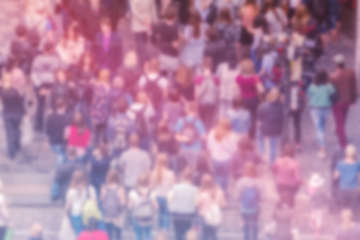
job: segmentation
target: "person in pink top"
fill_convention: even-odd
[[[254,138],[256,130],[256,114],[260,95],[264,92],[264,88],[260,80],[259,76],[256,76],[254,63],[249,59],[244,59],[241,64],[241,74],[235,79],[239,87],[241,96],[245,107],[250,111],[251,117],[251,124],[249,132],[249,137]]]
[[[292,145],[289,144],[284,146],[282,157],[278,158],[272,168],[274,175],[275,181],[280,198],[280,201],[287,203],[289,207],[294,207],[295,203],[295,198],[297,191],[298,191],[302,181],[301,178],[299,162],[295,160],[295,151]]]
[[[83,157],[86,153],[86,151],[89,146],[91,139],[91,133],[86,124],[82,114],[78,112],[74,114],[74,119],[72,124],[66,129],[65,133],[65,137],[67,140],[67,145],[68,149],[74,149],[78,158],[79,158]]]

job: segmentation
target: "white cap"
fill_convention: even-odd
[[[344,63],[345,62],[345,58],[343,54],[336,54],[338,55],[334,56],[333,61],[338,64]]]

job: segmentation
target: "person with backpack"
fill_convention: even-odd
[[[218,186],[216,184],[213,177],[209,174],[204,174],[201,181],[201,186],[198,193],[196,202],[197,202],[198,211],[203,222],[202,227],[202,240],[214,240],[218,239],[217,236],[217,232],[218,228],[222,222],[222,209],[225,205],[225,198],[222,189]]]
[[[170,208],[174,228],[175,238],[177,240],[184,240],[186,235],[188,231],[192,228],[196,213],[196,199],[198,195],[198,188],[194,185],[192,181],[193,177],[193,170],[190,168],[186,168],[182,173],[179,182],[176,183],[171,190],[168,195],[169,208]]]
[[[173,171],[169,169],[168,164],[168,156],[164,153],[159,153],[157,156],[157,161],[153,170],[150,176],[150,183],[152,187],[154,195],[156,198],[158,206],[158,228],[161,230],[170,231],[170,213],[167,200],[167,196],[173,186],[175,182],[175,175]]]
[[[110,240],[122,240],[122,230],[124,225],[126,209],[126,196],[124,188],[121,186],[119,176],[117,170],[111,169],[108,173],[106,177],[106,181],[101,190],[101,198],[105,228]]]
[[[151,191],[149,178],[147,174],[144,174],[138,178],[137,184],[136,188],[132,190],[129,194],[129,208],[131,212],[133,222],[133,226],[136,240],[151,240],[152,225],[153,223],[155,212],[156,212],[157,204]]]
[[[257,172],[256,167],[253,163],[249,162],[244,166],[243,177],[239,179],[236,183],[235,192],[235,200],[239,201],[240,209],[240,213],[242,217],[243,222],[243,226],[244,240],[257,240],[259,231],[258,228],[258,222],[261,209],[260,209],[262,193],[260,191],[262,184],[257,177]]]
[[[73,231],[78,236],[84,229],[83,212],[88,201],[97,202],[96,192],[94,188],[87,183],[86,176],[84,172],[80,170],[78,170],[73,173],[70,185],[66,195],[66,200],[65,209],[68,216],[70,220]]]

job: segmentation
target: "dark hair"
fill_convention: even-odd
[[[26,36],[27,32],[27,30],[25,26],[21,24],[17,26],[15,31],[16,35],[16,36],[21,37],[22,37]]]
[[[339,68],[344,69],[345,68],[345,64],[343,61],[342,63],[338,63],[337,66]]]
[[[172,102],[176,102],[180,100],[180,96],[179,91],[175,88],[173,88],[169,90],[169,100]]]
[[[328,83],[328,75],[326,71],[322,70],[318,72],[315,77],[315,84],[318,85],[323,85],[327,83]]]
[[[120,113],[125,113],[128,108],[128,102],[127,104],[126,100],[122,99],[119,99],[116,103],[115,108],[116,108],[115,110]]]
[[[190,24],[193,28],[193,35],[195,38],[199,38],[201,34],[201,27],[202,21],[200,13],[196,11],[195,11],[191,13],[189,20],[189,26]]]
[[[229,24],[231,24],[233,21],[230,10],[229,8],[224,8],[220,10],[219,16],[219,20],[225,22]]]
[[[168,7],[165,12],[164,14],[164,18],[168,20],[175,20],[177,17],[177,9],[174,7]]]

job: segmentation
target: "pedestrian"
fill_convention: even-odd
[[[123,170],[123,179],[126,190],[128,192],[136,187],[139,177],[150,171],[151,165],[151,160],[149,154],[145,151],[141,149],[139,145],[140,141],[139,137],[136,133],[132,133],[129,138],[129,148],[122,153],[120,157],[113,162],[116,168]]]
[[[106,181],[102,187],[101,192],[101,198],[105,228],[110,240],[121,240],[125,222],[126,208],[126,196],[125,189],[121,186],[119,175],[116,169],[111,169],[108,173],[106,177]]]
[[[328,82],[328,75],[325,71],[321,71],[317,73],[314,83],[313,82],[309,87],[307,91],[308,104],[310,108],[311,117],[315,126],[316,134],[317,141],[320,148],[318,154],[319,157],[322,158],[326,157],[326,144],[325,139],[326,121],[330,110],[333,103],[332,99],[337,95],[336,91],[333,85]]]
[[[301,185],[302,180],[300,173],[300,167],[298,162],[295,158],[295,150],[293,146],[288,144],[283,147],[282,156],[277,159],[272,167],[273,175],[274,173],[275,182],[280,198],[280,202],[285,204],[293,209],[295,206],[295,198],[298,191]]]
[[[216,184],[214,178],[209,174],[204,174],[201,181],[201,186],[198,193],[197,200],[197,205],[198,209],[202,222],[202,240],[214,240],[218,239],[217,235],[218,229],[223,220],[222,216],[223,212],[226,202],[223,190]]]
[[[93,218],[91,219],[90,219],[89,223],[85,231],[82,232],[77,238],[77,240],[109,240],[109,237],[105,231],[100,229],[100,224],[98,220]]]
[[[151,190],[150,182],[148,174],[143,174],[138,178],[136,187],[130,191],[129,196],[129,208],[131,212],[134,232],[137,240],[151,240],[152,230],[152,225],[154,220],[154,216],[156,212],[157,205]]]
[[[355,146],[351,145],[347,145],[345,152],[345,158],[337,164],[334,175],[335,179],[339,180],[338,190],[338,194],[340,202],[340,206],[343,208],[348,208],[352,210],[356,217],[359,212],[357,204],[359,198],[359,194],[358,192],[360,185],[359,177],[360,173],[360,163],[357,159],[356,150]]]
[[[97,199],[95,189],[90,185],[87,182],[86,176],[84,172],[80,170],[78,170],[73,173],[70,185],[68,190],[66,194],[66,200],[65,209],[68,214],[71,224],[73,230],[76,235],[79,236],[85,228],[85,223],[83,220],[83,210],[87,200],[91,200],[97,202]]]
[[[154,197],[156,198],[158,209],[158,228],[162,231],[170,232],[171,224],[171,218],[168,204],[167,197],[170,191],[175,183],[175,175],[173,171],[169,169],[168,164],[168,156],[163,153],[158,153],[156,161],[155,166],[151,174],[150,181]]]
[[[3,117],[5,129],[7,145],[7,152],[9,159],[13,160],[21,150],[21,125],[22,119],[25,113],[24,98],[13,84],[12,81],[11,76],[8,72],[3,72],[2,80],[1,97],[2,102],[3,106]]]
[[[184,240],[187,233],[192,227],[196,212],[196,198],[198,194],[198,190],[196,186],[192,183],[193,175],[191,168],[186,168],[182,173],[179,182],[176,183],[170,192],[168,196],[169,205],[172,217],[173,224],[174,228],[175,238],[177,240]]]
[[[270,164],[274,163],[279,151],[280,141],[281,136],[284,122],[284,107],[281,98],[280,92],[278,88],[274,87],[268,92],[265,102],[261,104],[258,110],[258,120],[260,128],[259,129],[259,150],[263,155]]]
[[[353,213],[351,209],[345,209],[342,210],[340,215],[341,221],[340,225],[338,227],[335,240],[356,240],[358,237],[360,233],[360,227],[359,225],[354,219]]]
[[[257,117],[257,110],[259,103],[260,99],[260,95],[263,93],[264,89],[259,77],[255,73],[255,67],[253,63],[250,59],[246,59],[241,62],[241,73],[236,79],[238,86],[240,89],[240,94],[242,98],[243,103],[246,109],[248,109],[251,115],[251,125],[248,133],[251,138],[255,137]]]
[[[348,142],[346,131],[346,122],[349,110],[351,105],[355,103],[357,99],[357,83],[355,73],[353,69],[346,67],[345,61],[345,57],[341,54],[335,56],[334,60],[337,66],[335,72],[330,75],[331,81],[335,88],[337,93],[337,98],[336,102],[333,106],[333,113],[336,127],[336,131],[339,143],[341,147],[345,148]]]
[[[235,193],[234,191],[235,198],[240,206],[240,211],[242,219],[244,223],[243,226],[244,240],[257,240],[259,233],[259,228],[258,224],[259,218],[261,211],[260,207],[262,198],[261,185],[262,183],[258,180],[257,175],[256,166],[252,163],[248,161],[244,167],[243,177],[239,179],[236,183]]]

